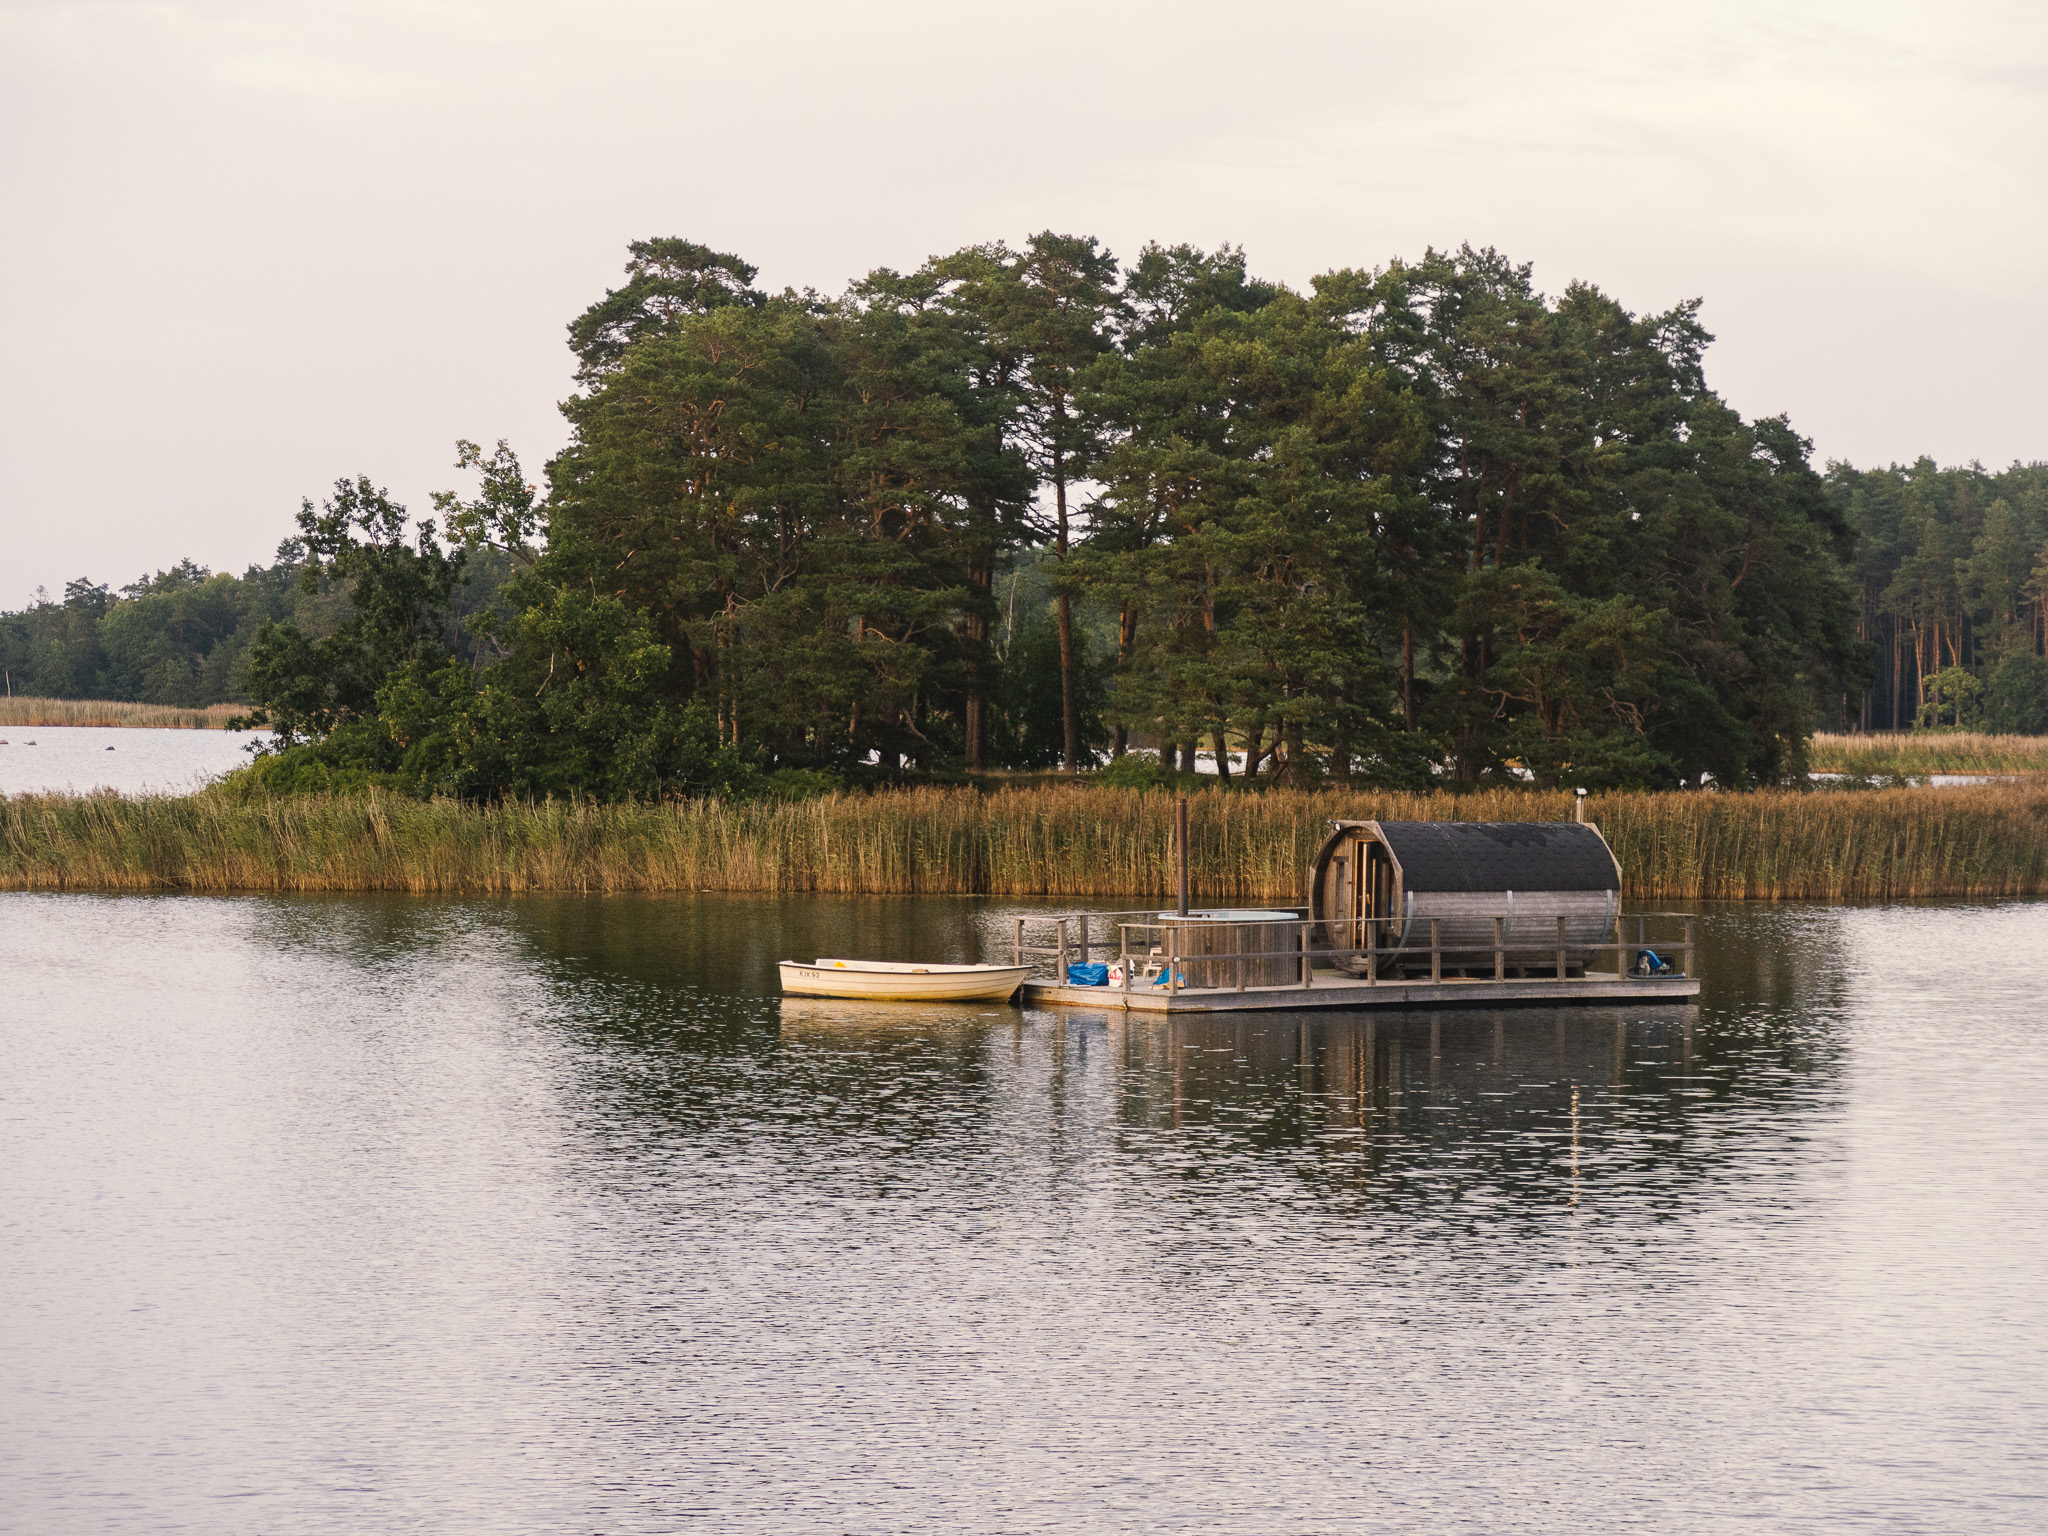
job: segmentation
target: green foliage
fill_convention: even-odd
[[[1457,619],[1462,632],[1477,637],[1489,664],[1477,680],[1477,693],[1504,724],[1491,735],[1497,752],[1519,761],[1539,787],[1642,787],[1670,782],[1675,766],[1652,747],[1642,700],[1654,696],[1656,677],[1671,663],[1668,615],[1649,611],[1625,594],[1601,600],[1571,595],[1551,572],[1532,564],[1485,567],[1468,583]]]
[[[946,719],[962,695],[986,692],[988,591],[997,563],[1022,540],[1030,481],[1021,449],[1006,439],[1012,397],[976,320],[948,304],[946,280],[929,271],[907,277],[879,271],[835,303],[791,296],[680,317],[630,348],[592,393],[569,402],[577,441],[553,466],[547,554],[534,576],[540,584],[604,589],[653,622],[655,640],[669,649],[666,696],[703,702],[724,735],[761,743],[771,764],[845,768],[877,755],[886,766],[907,757],[930,769],[960,734]]]
[[[1816,702],[1859,682],[1863,663],[1842,568],[1853,548],[1848,529],[1807,464],[1807,445],[1782,421],[1745,422],[1705,388],[1696,302],[1640,318],[1584,284],[1551,302],[1532,292],[1527,269],[1469,249],[1328,284],[1329,301],[1344,304],[1412,380],[1433,421],[1432,499],[1468,529],[1466,586],[1484,582],[1486,572],[1540,565],[1573,601],[1616,605],[1535,634],[1537,649],[1568,650],[1590,621],[1609,631],[1602,679],[1568,654],[1553,655],[1545,685],[1529,674],[1519,629],[1515,681],[1499,677],[1489,603],[1460,602],[1432,711],[1455,745],[1459,777],[1482,777],[1506,754],[1527,757],[1532,772],[1624,784],[1662,773],[1737,786],[1799,778]],[[1561,671],[1593,691],[1574,703]]]
[[[686,240],[666,238],[630,242],[627,285],[609,292],[568,326],[570,345],[579,360],[578,382],[593,384],[619,365],[626,352],[637,344],[670,331],[685,320],[719,308],[760,304],[764,297],[750,286],[758,269],[737,257]]]
[[[36,694],[52,698],[125,700],[181,708],[251,702],[244,683],[250,647],[265,622],[289,624],[311,640],[329,636],[347,619],[351,608],[347,587],[330,583],[303,588],[304,546],[295,538],[281,544],[275,565],[252,565],[241,575],[214,573],[187,560],[116,591],[82,580],[69,584],[64,602],[40,599],[25,610],[0,616],[0,658],[15,695]],[[496,548],[480,548],[464,566],[463,578],[450,595],[448,643],[471,662],[489,652],[489,640],[470,627],[472,620],[494,612],[513,563]]]
[[[1090,782],[1104,787],[1132,790],[1172,790],[1186,792],[1215,787],[1217,781],[1213,777],[1167,767],[1155,752],[1138,751],[1126,753],[1095,773]]]
[[[277,728],[275,756],[245,779],[287,793],[320,781],[487,799],[781,798],[987,766],[1075,770],[1116,754],[1115,775],[1161,775],[1210,753],[1222,779],[1305,786],[1327,779],[1399,791],[1533,779],[1543,788],[1797,782],[1812,731],[1870,683],[1872,602],[1911,628],[1922,663],[1908,721],[1945,665],[1928,719],[1992,718],[2036,721],[2048,707],[2039,668],[2044,500],[2030,478],[1817,475],[1785,420],[1745,421],[1707,388],[1697,302],[1638,316],[1586,284],[1549,297],[1497,251],[1467,249],[1322,274],[1302,293],[1253,277],[1240,250],[1147,245],[1126,271],[1093,239],[1050,232],[863,276],[838,295],[757,290],[748,261],[683,239],[635,242],[624,281],[570,324],[579,391],[564,407],[572,439],[534,483],[506,443],[457,445],[474,491],[436,495],[434,520],[417,523],[366,478],[340,482],[268,570],[230,579],[185,566],[115,595],[86,581],[0,622],[0,658],[45,694],[109,687],[194,703],[227,689]]]
[[[1434,788],[1443,777],[1442,762],[1449,755],[1441,743],[1425,733],[1384,726],[1363,733],[1355,745],[1351,768],[1351,781],[1364,788],[1389,791],[1422,792]]]
[[[1921,707],[1916,725],[1938,729],[1944,725],[1958,729],[1973,728],[1979,724],[1979,702],[1984,692],[1984,683],[1965,667],[1953,666],[1932,673],[1925,680],[1926,701]]]
[[[306,561],[300,572],[300,590],[310,595],[333,587],[347,592],[350,611],[332,633],[315,638],[291,623],[265,622],[250,645],[244,685],[281,746],[321,737],[376,713],[378,693],[395,674],[444,657],[452,594],[461,574],[465,554],[442,549],[431,521],[420,523],[409,545],[407,512],[364,477],[336,482],[334,496],[317,510],[304,500],[298,518]]]
[[[1004,650],[993,663],[997,682],[993,691],[990,754],[999,766],[1021,770],[1044,770],[1061,766],[1065,760],[1064,699],[1056,609],[1039,590],[1035,600],[1028,600],[1010,618]],[[1073,634],[1079,744],[1084,762],[1092,762],[1111,742],[1103,715],[1110,702],[1107,675],[1093,656],[1086,631]]]
[[[1983,695],[1982,724],[1987,731],[2005,734],[2048,735],[2048,659],[2038,655],[2020,654],[2008,656],[1991,670]]]
[[[845,792],[847,782],[839,775],[825,770],[797,768],[780,768],[764,776],[760,782],[757,798],[778,802],[791,802],[814,799]]]
[[[304,742],[260,754],[222,779],[222,791],[243,798],[263,796],[342,794],[405,787],[399,775],[375,772],[362,766],[356,756],[356,745],[345,732],[319,743]]]
[[[1070,492],[1091,474],[1102,452],[1105,422],[1080,400],[1088,370],[1110,351],[1123,306],[1117,262],[1095,239],[1047,232],[1033,236],[1019,253],[998,244],[966,250],[927,268],[933,276],[953,284],[950,298],[982,339],[987,379],[1000,401],[1011,438],[1051,499],[1050,516],[1037,530],[1049,535],[1052,549],[1061,705],[1061,762],[1069,773],[1080,771],[1088,749],[1082,659],[1073,624],[1074,574],[1067,567],[1077,519]],[[969,756],[979,762],[978,742]]]
[[[1167,741],[1196,741],[1236,730],[1255,761],[1272,753],[1279,775],[1299,783],[1308,770],[1310,741],[1326,744],[1347,760],[1353,740],[1385,724],[1395,709],[1377,615],[1398,613],[1412,522],[1423,513],[1412,483],[1426,439],[1421,418],[1368,348],[1336,319],[1290,293],[1270,293],[1254,305],[1234,252],[1206,258],[1182,251],[1153,286],[1131,351],[1094,369],[1090,402],[1116,430],[1100,473],[1107,486],[1085,576],[1121,608],[1117,713],[1124,726]],[[1221,290],[1228,301],[1194,309],[1182,290]]]
[[[1911,465],[1862,472],[1838,463],[1828,470],[1829,495],[1858,536],[1854,573],[1859,603],[1859,632],[1871,643],[1876,671],[1869,688],[1848,701],[1846,723],[1866,729],[1900,729],[1936,716],[1953,721],[1953,707],[1931,696],[1936,676],[1960,667],[1988,687],[1984,707],[2002,721],[2045,721],[2042,726],[2010,726],[2017,730],[2048,729],[2048,676],[2030,665],[2048,652],[2048,464],[2015,464],[1995,474],[1976,464],[1943,470],[1924,458]]]
[[[672,659],[647,617],[613,597],[553,588],[518,615],[509,660],[486,674],[479,689],[460,668],[445,668],[404,695],[386,693],[383,718],[394,735],[409,729],[418,743],[411,772],[420,783],[438,779],[465,796],[587,795],[602,799],[649,799],[701,794],[744,797],[758,791],[761,776],[753,752],[721,740],[714,718],[701,700],[678,701],[663,694]]]

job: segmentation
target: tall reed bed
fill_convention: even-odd
[[[1816,734],[1811,742],[1811,761],[1815,770],[1873,777],[1947,774],[2048,772],[2048,737],[1960,732],[1927,731],[1900,733]]]
[[[31,889],[463,892],[704,890],[1166,898],[1175,887],[1170,796],[1081,786],[997,791],[930,788],[784,804],[617,806],[562,802],[481,807],[376,794],[241,800],[219,790],[184,797],[22,796],[0,801],[0,888]],[[1632,901],[1682,897],[1838,900],[2048,893],[2048,785],[2033,783],[1822,794],[1616,794],[1592,797],[1588,808],[1616,848]],[[1190,870],[1197,899],[1300,902],[1308,866],[1332,819],[1564,820],[1571,814],[1567,795],[1514,790],[1455,796],[1332,791],[1249,794],[1208,790],[1191,797]]]
[[[0,727],[55,727],[66,726],[174,728],[179,729],[222,729],[232,715],[248,712],[248,706],[221,704],[192,709],[120,701],[68,700],[16,696],[0,698]]]

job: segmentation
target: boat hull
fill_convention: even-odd
[[[779,964],[782,991],[785,995],[874,1000],[958,1001],[1003,1001],[1013,995],[1029,973],[1029,966],[912,966],[826,960],[808,964],[788,960]]]

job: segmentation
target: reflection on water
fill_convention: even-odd
[[[1145,1530],[2034,1530],[2048,1485],[2037,1444],[2048,1380],[2038,977],[2048,906],[1710,910],[1702,925],[1706,997],[1688,1006],[1161,1017],[775,998],[774,961],[833,952],[964,961],[1001,955],[1013,908],[982,901],[796,899],[118,899],[0,896],[0,1273],[0,1528],[42,1531]]]

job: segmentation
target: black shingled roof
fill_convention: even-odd
[[[1472,892],[1556,890],[1603,891],[1620,889],[1616,866],[1607,846],[1594,828],[1574,823],[1476,822],[1379,822],[1383,838],[1401,866],[1403,889],[1420,892]]]

